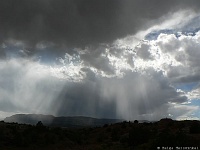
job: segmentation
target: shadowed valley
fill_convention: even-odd
[[[74,149],[79,150],[105,150],[103,149],[112,150],[128,150],[132,149],[136,150],[145,149],[156,149],[158,146],[163,147],[187,147],[200,148],[200,122],[188,120],[182,121],[176,121],[166,118],[156,122],[146,122],[140,123],[136,120],[132,122],[123,121],[112,119],[98,119],[86,117],[58,117],[60,122],[56,124],[55,122],[57,118],[52,116],[38,115],[15,115],[4,120],[9,122],[0,121],[0,149],[45,149],[55,150],[53,149],[72,150]],[[17,118],[19,123],[14,123],[16,118]],[[36,123],[34,122],[38,119],[42,119]],[[48,122],[50,119],[52,122]]]

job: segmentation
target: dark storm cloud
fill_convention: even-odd
[[[174,88],[170,87],[167,82],[161,77],[157,74],[155,79],[149,79],[145,76],[141,76],[137,73],[127,72],[124,78],[110,78],[112,79],[104,78],[93,78],[93,80],[87,79],[81,83],[73,83],[67,82],[61,93],[55,100],[52,104],[50,110],[57,110],[56,115],[60,116],[63,115],[81,115],[97,117],[104,118],[112,118],[139,119],[149,119],[151,120],[161,118],[168,115],[167,109],[169,108],[168,103],[171,102],[179,103],[186,102],[187,98],[176,92]],[[154,114],[154,118],[148,117],[148,114]],[[158,112],[156,111],[162,107],[162,112]]]
[[[165,1],[153,0],[149,1],[143,0],[136,0],[132,1],[127,0],[123,1],[119,0],[99,0],[97,1],[89,0],[20,0],[0,0],[0,40],[3,41],[10,38],[26,41],[28,45],[33,47],[36,43],[46,41],[51,42],[69,47],[83,47],[87,45],[91,45],[101,43],[108,43],[118,38],[126,36],[128,34],[133,34],[148,25],[148,21],[156,19],[171,11],[172,12],[181,8],[192,8],[194,9],[199,7],[200,2],[196,0],[190,1]]]
[[[57,110],[56,115],[60,116],[64,115],[71,116],[77,115],[79,116],[81,115],[94,117],[105,118],[117,118],[116,113],[116,101],[110,97],[110,99],[106,99],[101,96],[100,89],[101,88],[98,81],[93,82],[89,81],[87,81],[83,83],[67,83],[66,85],[61,92],[61,93],[57,99],[53,102],[51,107],[53,108],[49,108],[53,110],[53,109]]]
[[[0,47],[0,59],[5,57],[5,53],[3,49],[3,48]]]

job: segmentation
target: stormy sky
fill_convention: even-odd
[[[165,117],[169,117],[175,119],[200,119],[200,113],[200,0],[170,0],[166,1],[154,0],[59,0],[0,0],[0,119],[14,114],[23,113],[31,113],[48,114],[58,116],[86,116],[102,118],[115,118],[131,120],[139,119],[154,120],[158,120]]]

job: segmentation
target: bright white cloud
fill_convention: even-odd
[[[198,88],[200,87],[196,88],[186,93],[187,97],[191,100],[195,99],[196,100],[200,100],[200,88]]]

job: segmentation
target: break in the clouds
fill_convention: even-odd
[[[0,49],[0,106],[1,118],[16,113],[38,113],[67,116],[80,115],[104,118],[120,118],[130,120],[139,119],[156,120],[165,117],[170,117],[174,119],[195,119],[200,117],[198,101],[200,97],[199,92],[200,69],[199,65],[200,49],[200,23],[199,1],[161,1],[156,0],[150,1],[141,0],[131,1],[92,1],[88,0],[84,1],[80,0],[72,1],[55,1],[51,0],[45,1],[6,0],[0,2],[0,40],[1,44]]]

